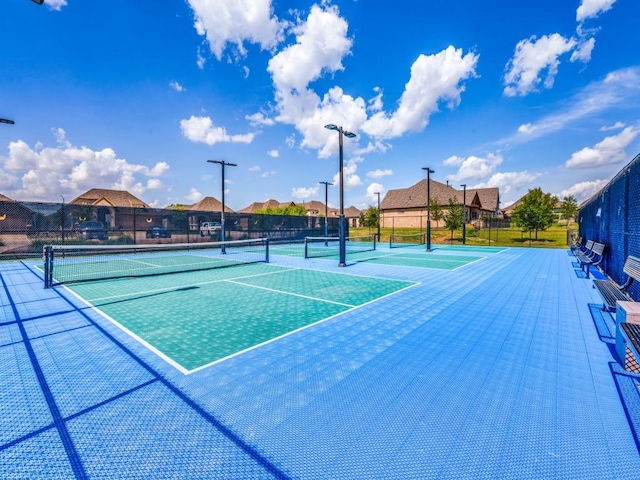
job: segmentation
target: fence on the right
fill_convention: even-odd
[[[640,153],[626,166],[604,187],[595,195],[581,205],[578,213],[579,235],[588,240],[593,240],[606,245],[605,258],[601,265],[605,272],[617,283],[622,283],[627,279],[623,271],[624,262],[629,254],[640,258]],[[630,292],[633,298],[640,298],[640,285],[636,284],[631,287]]]

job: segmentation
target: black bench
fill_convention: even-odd
[[[581,250],[581,249],[583,245],[583,237],[579,236],[579,237],[573,239],[570,245],[570,249],[571,253],[575,255],[576,252]]]
[[[576,253],[576,257],[579,263],[582,270],[584,271],[586,266],[586,277],[590,279],[590,266],[598,266],[602,262],[603,258],[603,253],[605,248],[604,244],[593,242],[590,252],[588,254],[584,253]]]
[[[593,247],[594,241],[592,240],[587,240],[585,244],[581,245],[577,248],[573,250],[573,254],[577,257],[581,255],[587,255],[591,254],[591,251]]]
[[[610,280],[593,280],[594,287],[597,289],[604,302],[603,306],[603,310],[608,311],[615,311],[617,301],[633,301],[628,294],[627,291],[632,284],[634,280],[640,281],[640,259],[633,256],[628,256],[623,267],[623,271],[628,277],[626,281],[623,285],[618,285],[614,282]]]
[[[627,369],[627,347],[638,362],[640,359],[640,324],[623,322],[618,325],[616,335],[616,352],[624,368]]]

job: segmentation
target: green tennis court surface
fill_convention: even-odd
[[[182,371],[189,372],[292,332],[412,286],[412,282],[390,280],[337,273],[279,267],[265,264],[251,264],[236,268],[182,273],[153,277],[131,278],[68,285],[68,288],[107,316]]]
[[[479,246],[455,245],[442,245],[433,245],[432,248],[434,250],[439,250],[462,251],[466,252],[487,253],[499,253],[508,249],[508,247],[501,247]]]
[[[482,256],[445,255],[441,254],[436,255],[424,252],[411,252],[394,253],[379,251],[377,254],[366,257],[362,253],[360,258],[354,261],[385,265],[401,266],[425,268],[430,268],[446,270],[452,270],[483,258]]]

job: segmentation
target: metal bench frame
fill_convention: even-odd
[[[605,245],[597,242],[593,242],[591,250],[588,254],[576,254],[576,257],[579,263],[582,270],[585,271],[586,266],[586,279],[590,278],[590,266],[598,266],[602,262],[604,255],[603,256]]]
[[[616,301],[634,301],[630,297],[627,291],[632,284],[634,280],[640,281],[640,258],[632,256],[628,256],[623,267],[623,271],[628,277],[626,281],[623,285],[619,285],[611,280],[593,280],[594,286],[598,291],[603,300],[603,310],[612,312],[616,310]]]

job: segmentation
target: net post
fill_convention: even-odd
[[[374,233],[373,238],[373,249],[374,251],[377,250],[377,243],[376,236]]]
[[[268,263],[270,262],[269,255],[269,238],[265,238],[264,240],[265,246],[266,251],[265,262]]]
[[[53,249],[51,245],[47,245],[43,247],[44,278],[44,288],[47,289],[52,287],[53,269]]]
[[[308,253],[308,249],[309,239],[310,238],[306,237],[305,238],[304,254],[304,258],[307,259],[309,258]]]

